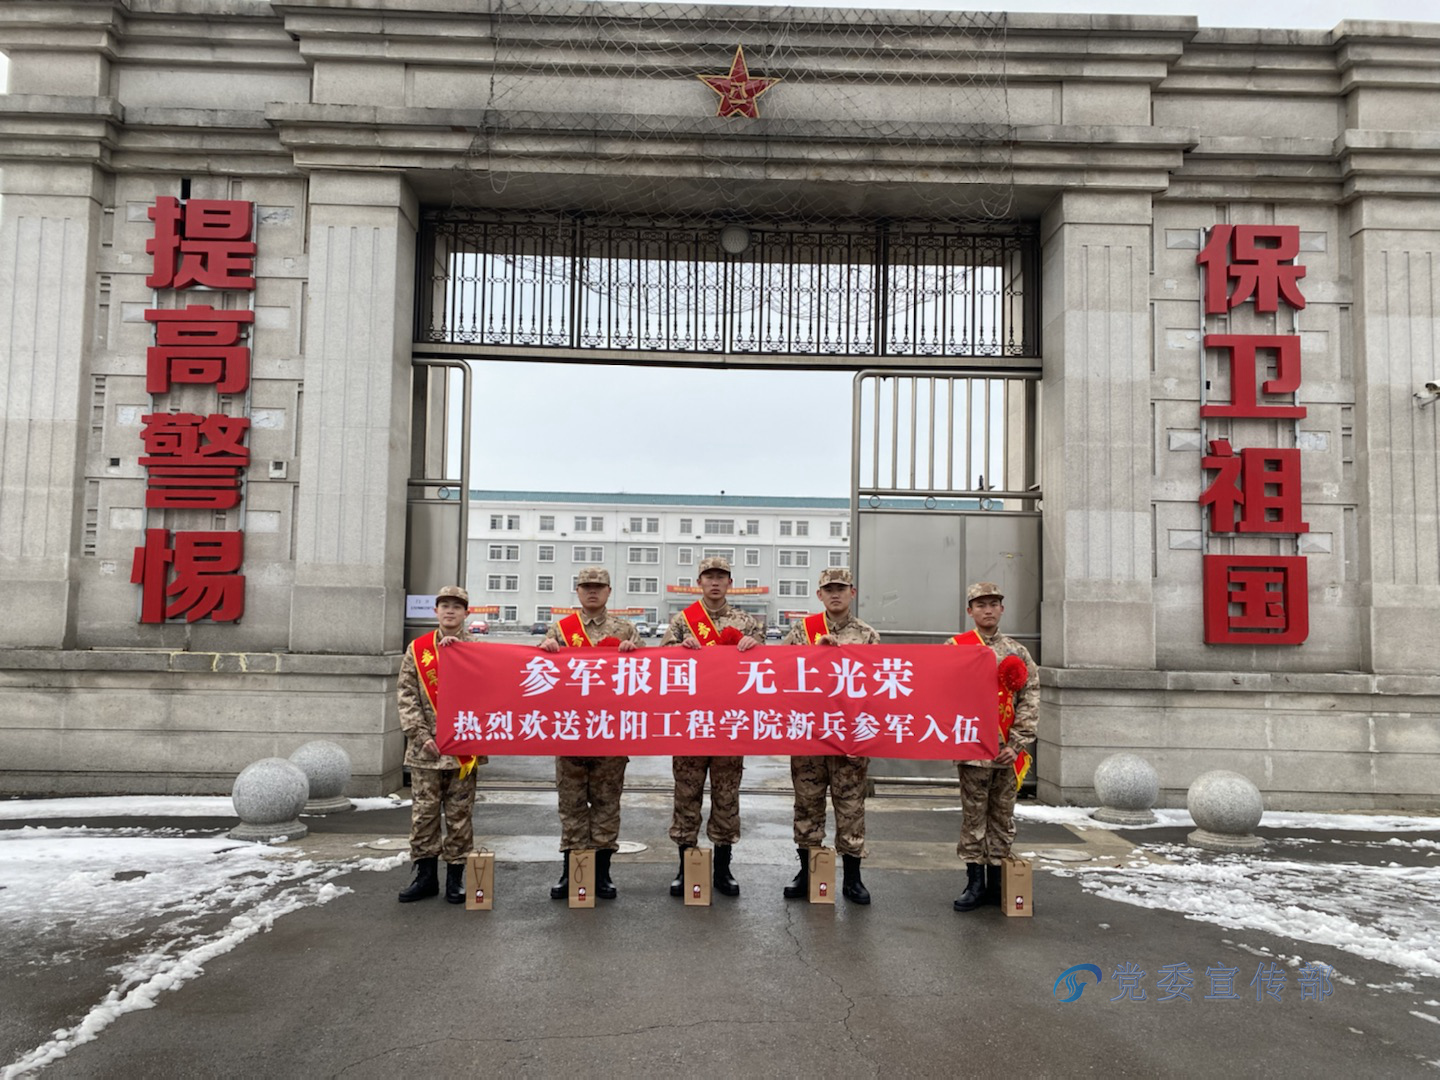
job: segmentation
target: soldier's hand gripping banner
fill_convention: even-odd
[[[991,650],[909,645],[805,646],[748,650],[664,648],[623,653],[606,649],[567,650],[551,654],[523,644],[455,643],[440,651],[442,674],[436,737],[442,753],[485,755],[637,756],[846,755],[910,759],[975,760],[993,758],[998,750],[997,667]]]

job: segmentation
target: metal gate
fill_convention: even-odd
[[[1025,644],[1040,662],[1041,543],[1040,484],[1037,465],[1039,372],[995,369],[942,375],[926,371],[866,370],[856,374],[853,393],[851,560],[856,572],[858,613],[890,642],[937,643],[971,626],[966,613],[965,591],[970,581],[995,581],[1005,596],[1004,632]],[[948,762],[876,760],[871,774],[879,778],[903,776],[954,777]]]

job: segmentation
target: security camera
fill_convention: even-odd
[[[1440,381],[1432,381],[1425,382],[1424,387],[1425,392],[1432,395],[1440,396]]]

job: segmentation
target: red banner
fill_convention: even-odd
[[[442,753],[476,755],[642,756],[647,755],[850,755],[935,760],[984,760],[997,753],[997,665],[989,649],[875,645],[689,649],[677,646],[624,653],[608,649],[567,650],[551,655],[532,646],[461,642],[439,649],[442,674],[436,738]]]

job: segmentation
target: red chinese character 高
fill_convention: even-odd
[[[173,383],[214,385],[218,393],[230,394],[243,392],[250,383],[250,348],[239,344],[242,325],[253,325],[254,313],[247,310],[215,309],[207,305],[191,305],[181,309],[146,309],[144,319],[156,325],[156,344],[147,350],[146,391],[152,394],[167,393]]]

